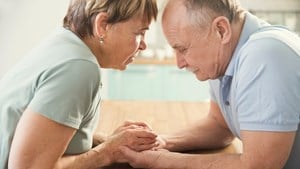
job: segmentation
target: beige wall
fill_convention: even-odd
[[[17,62],[24,54],[38,43],[57,27],[61,25],[63,17],[68,6],[69,0],[0,0],[0,68],[0,79],[5,72]]]
[[[0,79],[6,71],[11,67],[29,50],[41,41],[46,36],[58,26],[60,26],[63,17],[66,11],[69,1],[70,0],[0,0],[0,74]],[[240,0],[243,6],[248,9],[269,10],[300,10],[300,0]],[[166,42],[160,27],[160,19],[157,23],[152,26],[146,37],[149,43],[149,47],[158,48],[166,48]],[[161,12],[164,0],[158,0],[160,7]]]
[[[241,3],[243,7],[247,8],[245,9],[265,10],[281,10],[285,11],[300,10],[300,0],[240,0]]]

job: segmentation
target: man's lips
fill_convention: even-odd
[[[186,67],[186,70],[193,73],[197,72],[199,70],[196,68]]]

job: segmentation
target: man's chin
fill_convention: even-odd
[[[206,76],[207,77],[205,77],[195,74],[196,78],[200,81],[205,81],[210,79],[210,78]]]

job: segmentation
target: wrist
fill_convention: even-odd
[[[176,149],[176,145],[175,142],[176,142],[174,138],[174,137],[166,135],[162,135],[164,136],[161,136],[161,138],[164,142],[165,144],[163,148],[169,151],[174,151]]]
[[[102,161],[101,166],[98,167],[101,167],[110,165],[114,162],[113,157],[109,150],[109,147],[106,142],[103,143],[97,146],[92,149],[97,155],[97,161]]]
[[[96,147],[97,145],[101,144],[107,140],[107,136],[102,133],[95,133],[93,136],[93,147]]]

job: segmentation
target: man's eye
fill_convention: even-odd
[[[187,50],[187,48],[180,48],[179,47],[178,52],[183,53],[185,53]]]

